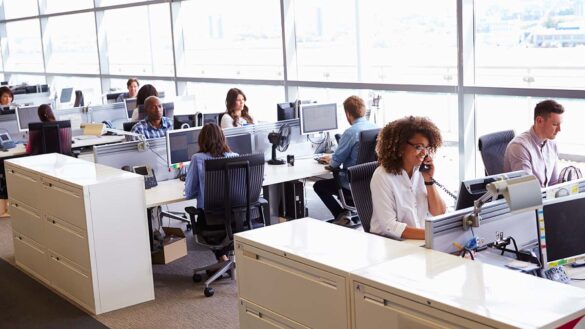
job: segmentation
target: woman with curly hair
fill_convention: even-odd
[[[409,116],[389,123],[382,129],[378,138],[376,149],[378,157],[379,167],[375,170],[370,184],[373,206],[373,212],[371,220],[371,233],[377,234],[393,238],[416,239],[424,239],[424,219],[430,216],[435,216],[445,213],[446,207],[434,183],[433,177],[435,168],[431,155],[443,144],[439,129],[428,118]],[[428,169],[423,171],[419,169],[423,163]]]

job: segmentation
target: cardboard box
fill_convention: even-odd
[[[165,236],[162,249],[152,254],[152,260],[153,264],[167,264],[175,260],[187,255],[187,251],[186,240],[184,233],[181,228],[167,227],[162,227],[165,234]]]

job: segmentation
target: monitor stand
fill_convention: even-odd
[[[316,154],[333,153],[333,148],[332,150],[333,143],[331,139],[330,140],[330,136],[329,132],[324,132],[325,135],[322,142],[317,146],[314,153]]]

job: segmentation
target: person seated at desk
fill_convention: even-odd
[[[531,128],[527,131],[515,137],[507,146],[504,157],[504,172],[523,170],[528,173],[534,175],[539,181],[542,188],[560,183],[558,165],[558,149],[554,140],[557,134],[561,130],[562,116],[565,107],[553,100],[545,100],[536,105],[534,111],[534,122]]]
[[[173,129],[173,122],[169,119],[163,116],[163,109],[160,100],[157,96],[151,96],[146,99],[144,105],[147,116],[146,118],[137,122],[132,128],[131,132],[143,135],[148,139],[166,137],[166,132]]]
[[[10,106],[13,101],[14,97],[13,93],[10,88],[6,86],[2,86],[1,88],[0,86],[0,106]]]
[[[138,121],[139,115],[139,109],[138,109],[140,105],[144,105],[147,98],[151,96],[157,96],[157,98],[159,94],[157,90],[154,86],[150,84],[146,84],[139,89],[137,94],[136,97],[136,108],[133,110],[131,120],[134,121]]]
[[[202,128],[198,137],[199,151],[192,156],[187,173],[185,181],[185,197],[188,199],[196,199],[197,206],[201,208],[204,204],[204,180],[205,174],[204,161],[208,159],[219,157],[226,157],[237,156],[238,154],[231,151],[224,134],[221,128],[216,123],[207,123]],[[214,252],[218,261],[227,261],[227,250]],[[205,221],[205,218],[199,218],[197,220]]]
[[[129,78],[127,81],[127,86],[128,92],[121,93],[118,97],[117,96],[116,102],[122,102],[126,99],[129,98],[133,98],[137,97],[137,93],[139,85],[138,79],[134,78]]]
[[[221,123],[221,128],[239,127],[250,124],[254,124],[254,120],[249,114],[249,109],[245,104],[246,100],[246,96],[240,89],[236,88],[231,88],[227,93],[225,102],[226,106],[226,113],[222,116]]]
[[[331,168],[339,168],[342,166],[346,169],[356,164],[357,160],[359,143],[359,136],[361,131],[376,128],[376,126],[365,118],[366,108],[363,99],[357,96],[350,96],[343,103],[346,118],[351,126],[345,130],[340,139],[337,149],[332,155],[324,155],[320,158],[320,162],[328,164]],[[348,225],[347,218],[351,217],[351,214],[344,210],[334,196],[338,195],[338,186],[334,178],[316,181],[313,186],[316,193],[335,218],[334,224]],[[343,187],[349,190],[349,184],[345,175],[341,176]]]
[[[41,104],[38,108],[37,112],[40,122],[52,122],[56,121],[56,118],[54,114],[50,105],[46,104]],[[30,137],[34,135],[29,134],[29,140],[27,144],[26,145],[26,153],[29,154],[31,153],[31,148],[32,142]]]
[[[415,239],[424,239],[424,220],[428,217],[446,213],[446,206],[434,184],[433,176],[435,172],[435,167],[431,156],[442,144],[442,138],[439,130],[428,118],[409,116],[389,123],[381,130],[376,147],[379,165],[372,177],[370,185],[372,198],[373,210],[371,221],[371,233],[377,234],[394,238]]]

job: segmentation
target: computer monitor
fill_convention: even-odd
[[[168,102],[160,104],[163,106],[163,116],[168,118],[172,120],[174,115],[174,103],[172,102]],[[144,105],[139,105],[138,108],[138,120],[142,120],[147,117],[146,112]]]
[[[60,101],[58,102],[67,104],[72,102],[73,92],[73,88],[64,88],[61,90]]]
[[[250,133],[241,134],[226,136],[226,140],[228,145],[232,151],[241,155],[245,154],[249,154],[253,153],[252,139],[252,135]]]
[[[16,109],[16,114],[19,131],[24,132],[28,131],[29,123],[40,122],[38,115],[38,106],[31,106],[21,107]]]
[[[126,105],[126,109],[128,113],[128,117],[131,118],[132,116],[133,111],[136,107],[137,102],[136,98],[128,98],[124,100]]]
[[[97,123],[101,123],[105,121],[108,121],[112,123],[113,128],[118,129],[123,129],[123,123],[128,121],[128,114],[124,105],[120,103],[118,104],[112,104],[103,106],[91,107],[89,111],[90,118],[90,122]]]
[[[569,264],[575,262],[579,259],[585,259],[585,222],[582,217],[585,212],[585,193],[577,194],[545,201],[542,210],[536,209],[537,227],[537,232],[541,262],[544,269]]]
[[[292,103],[278,103],[277,106],[277,121],[289,120],[292,119],[296,118],[295,109],[295,102],[290,102]]]
[[[175,115],[173,118],[173,129],[181,129],[192,128],[197,126],[196,117],[196,115],[192,114],[194,115]]]
[[[169,167],[179,164],[188,164],[190,161],[192,156],[199,151],[198,137],[202,128],[200,127],[176,130],[171,130],[167,131],[166,145],[167,147],[167,163]]]
[[[337,115],[337,103],[329,103],[327,104],[301,104],[300,109],[301,133],[304,134],[310,134],[335,130],[338,128]]]
[[[106,94],[106,99],[107,103],[115,103],[117,99],[119,96],[120,95],[124,93],[124,91],[117,91],[119,92],[114,92]]]
[[[528,175],[525,171],[515,171],[513,172],[498,174],[462,181],[460,187],[456,205],[456,210],[462,209],[474,206],[474,201],[478,199],[487,192],[486,185],[500,179],[507,179],[520,177]]]

